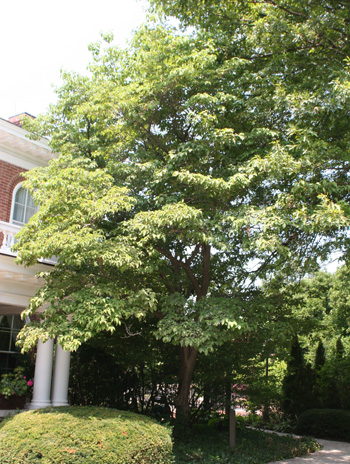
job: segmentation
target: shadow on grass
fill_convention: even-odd
[[[190,463],[211,464],[218,463],[223,464],[227,463],[238,464],[259,464],[291,458],[302,455],[306,455],[319,449],[319,445],[312,439],[308,438],[297,439],[290,436],[279,436],[274,434],[243,428],[237,431],[237,438],[235,450],[228,447],[229,437],[228,431],[220,432],[214,429],[203,429],[195,431],[192,435],[185,440],[177,439],[174,444],[175,464],[181,464]]]

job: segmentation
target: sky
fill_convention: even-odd
[[[42,0],[2,0],[0,10],[0,118],[7,119],[11,116],[25,112],[35,116],[46,111],[50,103],[55,103],[54,87],[60,85],[60,70],[84,73],[91,59],[88,44],[99,41],[101,32],[105,33],[114,32],[115,44],[125,46],[132,33],[146,18],[147,0],[62,0],[58,1]]]

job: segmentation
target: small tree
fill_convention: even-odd
[[[315,360],[315,371],[317,372],[321,370],[324,365],[326,360],[325,355],[325,349],[322,341],[320,340],[317,347],[316,351]]]
[[[304,358],[303,350],[297,337],[295,337],[291,349],[290,361],[288,362],[286,375],[283,381],[283,394],[282,407],[285,413],[295,418],[302,412],[308,409],[312,409],[315,404],[313,393],[313,389],[315,384],[314,373],[310,364],[306,364]]]
[[[338,359],[342,359],[344,355],[344,346],[342,342],[341,337],[339,337],[336,342],[336,358]]]

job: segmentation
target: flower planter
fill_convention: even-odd
[[[23,409],[26,403],[27,397],[25,396],[20,396],[14,395],[6,399],[5,396],[0,394],[0,410],[22,409]]]

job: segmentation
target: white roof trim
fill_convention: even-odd
[[[54,156],[45,139],[37,140],[30,140],[28,131],[10,122],[0,118],[0,160],[10,163],[24,169],[30,169],[37,166],[45,166]]]

